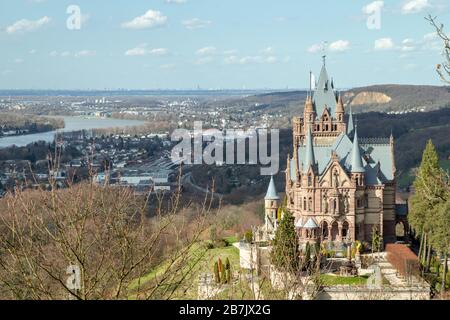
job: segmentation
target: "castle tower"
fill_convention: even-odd
[[[340,132],[346,132],[346,125],[344,119],[345,112],[343,100],[341,94],[339,94],[338,101],[336,107],[336,120],[335,129]]]
[[[362,160],[360,150],[357,131],[357,127],[355,127],[354,133],[353,146],[351,154],[351,171],[352,179],[356,182],[356,186],[364,186],[364,175],[365,171]]]
[[[278,219],[277,215],[280,204],[280,199],[276,190],[274,180],[272,175],[265,198],[265,227],[266,231],[270,232],[274,232],[277,228],[278,224]]]

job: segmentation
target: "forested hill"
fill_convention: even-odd
[[[440,86],[388,85],[377,85],[373,86],[357,88],[347,91],[344,96],[345,102],[353,106],[355,110],[359,112],[376,111],[408,111],[416,109],[423,109],[427,111],[435,110],[450,105],[450,87]]]
[[[351,105],[356,113],[376,111],[383,112],[399,112],[423,110],[428,111],[436,110],[445,107],[450,106],[450,86],[440,86],[388,85],[376,85],[365,87],[355,88],[343,92],[344,98],[344,102],[347,106]],[[285,92],[278,92],[249,96],[242,99],[243,104],[258,104],[270,111],[281,111],[288,114],[295,111],[297,113],[302,110],[307,93],[307,91],[289,91]]]
[[[361,137],[389,137],[392,129],[395,140],[395,150],[396,164],[400,174],[400,186],[404,187],[411,182],[411,169],[417,167],[420,163],[423,151],[428,140],[432,139],[435,144],[441,160],[447,167],[450,163],[450,108],[444,108],[439,110],[428,112],[421,112],[396,115],[371,112],[357,115],[359,125],[358,129]]]

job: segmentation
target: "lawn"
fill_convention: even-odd
[[[320,276],[321,283],[325,286],[346,285],[364,285],[366,284],[369,277],[369,276],[344,277],[325,274]]]
[[[230,262],[232,272],[240,269],[240,263],[239,250],[235,247],[231,245],[230,246],[208,249],[206,246],[207,242],[200,242],[191,247],[189,252],[190,260],[196,262],[186,265],[183,270],[184,271],[189,272],[189,280],[185,281],[190,283],[190,285],[186,287],[186,286],[177,291],[174,298],[185,299],[197,299],[197,290],[198,278],[201,273],[213,273],[214,264],[219,258],[225,263],[226,259],[228,258]],[[149,273],[140,279],[140,285],[144,286],[151,281],[155,280],[159,276],[165,274],[167,269],[170,265],[170,261],[166,261],[149,271]],[[130,286],[131,290],[137,288],[138,280],[137,280]],[[226,240],[230,243],[235,240],[231,238]]]

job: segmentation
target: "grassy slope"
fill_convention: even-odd
[[[192,280],[189,288],[180,288],[174,297],[182,299],[197,299],[197,292],[198,276],[202,273],[213,273],[214,263],[220,258],[224,263],[227,258],[230,260],[231,270],[239,270],[240,266],[239,250],[233,246],[229,246],[221,248],[206,249],[206,242],[202,242],[191,247],[189,254],[192,258],[191,261],[198,260],[197,264],[186,266],[186,272],[192,265],[192,269],[190,272],[190,277]],[[162,263],[153,269],[146,275],[140,279],[141,286],[144,286],[165,273],[171,262],[167,261]],[[131,289],[136,289],[139,280],[137,280],[131,285]],[[226,239],[230,242],[234,242],[237,240],[233,237],[231,237]]]

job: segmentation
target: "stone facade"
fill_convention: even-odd
[[[341,243],[352,242],[356,240],[371,242],[373,229],[387,242],[395,241],[395,226],[396,222],[395,207],[396,191],[394,149],[394,137],[379,139],[362,139],[358,137],[357,128],[353,123],[353,116],[350,108],[348,120],[345,120],[345,109],[343,100],[334,90],[334,84],[330,82],[324,62],[316,90],[306,100],[303,117],[294,117],[293,122],[293,156],[288,156],[286,168],[286,185],[287,209],[291,211],[296,219],[296,225],[301,242],[330,241]],[[274,194],[273,179],[266,198],[266,231],[276,230],[277,218],[277,211],[280,201]]]

